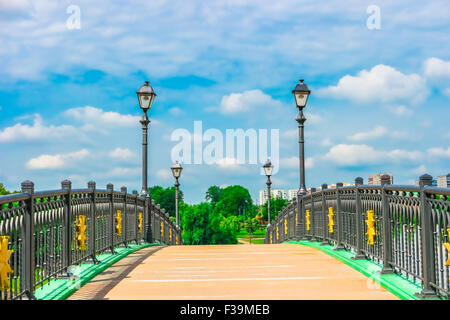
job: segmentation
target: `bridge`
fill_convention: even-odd
[[[60,190],[35,192],[33,183],[29,181],[22,182],[22,193],[0,197],[0,299],[272,299],[449,299],[450,189],[431,187],[431,176],[422,175],[419,186],[389,185],[385,179],[381,185],[364,185],[357,179],[355,186],[345,187],[338,183],[336,188],[329,189],[324,184],[320,191],[312,190],[311,194],[299,197],[282,210],[267,228],[264,245],[183,246],[180,230],[164,210],[148,196],[142,197],[134,190],[130,195],[125,187],[115,192],[113,184],[108,184],[106,189],[97,189],[95,182],[88,182],[88,189],[72,189],[71,181],[62,181]]]

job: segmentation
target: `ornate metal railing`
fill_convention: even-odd
[[[383,265],[380,273],[398,273],[421,285],[423,289],[418,295],[422,297],[441,297],[449,299],[450,277],[449,271],[450,261],[450,189],[431,187],[431,176],[423,175],[420,181],[420,186],[411,186],[389,185],[386,180],[380,185],[364,185],[356,183],[356,186],[344,187],[338,183],[336,188],[328,190],[326,184],[317,193],[313,187],[312,193],[296,199],[283,209],[267,228],[265,243],[280,243],[287,240],[301,240],[318,241],[336,246],[335,250],[349,250],[355,253],[355,259],[370,259]]]
[[[53,279],[70,277],[71,267],[82,262],[98,263],[96,255],[103,252],[115,253],[114,249],[121,246],[126,247],[131,243],[155,242],[170,245],[182,244],[181,233],[165,211],[149,197],[140,197],[136,190],[131,194],[127,193],[126,187],[122,187],[120,192],[113,190],[113,184],[108,184],[106,190],[97,190],[95,182],[88,182],[88,189],[72,189],[70,180],[61,182],[62,190],[34,192],[34,184],[29,181],[22,182],[22,193],[4,196],[0,196],[0,299],[33,299],[35,290]]]

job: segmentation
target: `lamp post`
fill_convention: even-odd
[[[271,195],[270,191],[271,183],[270,177],[272,174],[273,167],[270,160],[268,159],[264,165],[263,167],[266,175],[267,177],[267,182],[266,182],[268,190],[268,200],[267,204],[268,204],[267,208],[268,212],[268,229],[270,226],[270,207]]]
[[[180,185],[178,180],[181,174],[182,169],[183,169],[178,161],[176,161],[174,165],[171,167],[172,173],[175,179],[176,179],[175,186],[176,190],[175,197],[175,205],[176,221],[176,225],[179,230],[179,214],[178,203],[179,185]]]
[[[306,195],[305,176],[305,170],[304,147],[304,123],[306,119],[303,113],[303,108],[305,108],[307,101],[311,91],[310,91],[307,86],[303,81],[305,80],[300,80],[300,83],[298,83],[292,92],[294,96],[297,108],[299,109],[299,113],[296,119],[298,124],[299,134],[299,145],[300,179],[300,185],[298,193],[298,196]]]
[[[145,84],[141,86],[137,92],[138,99],[140,107],[144,111],[142,118],[140,122],[142,126],[143,137],[142,148],[142,159],[143,163],[142,170],[142,185],[141,196],[145,196],[148,195],[148,187],[147,183],[148,171],[147,165],[148,161],[148,147],[147,149],[148,141],[148,126],[150,122],[148,118],[147,113],[150,109],[156,96],[156,94],[153,90],[148,81],[145,81]]]

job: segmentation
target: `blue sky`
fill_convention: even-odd
[[[135,92],[148,79],[158,95],[151,111],[149,174],[149,184],[172,185],[170,151],[177,143],[170,140],[171,133],[179,127],[193,132],[194,121],[202,120],[204,129],[216,128],[225,134],[225,129],[280,129],[280,170],[273,178],[273,188],[298,188],[298,142],[295,118],[297,113],[291,91],[301,77],[312,90],[306,111],[307,187],[342,181],[351,182],[359,175],[367,181],[369,173],[393,172],[395,184],[411,184],[424,172],[435,176],[449,173],[450,153],[449,98],[450,94],[450,4],[447,0],[422,2],[418,1],[342,1],[172,1],[52,1],[0,0],[0,180],[10,189],[19,189],[22,180],[33,180],[37,190],[58,189],[62,179],[71,179],[75,188],[84,188],[89,180],[96,180],[100,189],[110,182],[118,189],[123,185],[140,191],[141,175],[141,133],[138,121],[141,114]],[[245,185],[257,201],[258,190],[265,187],[265,177],[259,175],[259,165],[184,165],[181,183],[187,202],[201,202],[209,185]],[[371,30],[367,26],[369,4],[380,7],[381,29]],[[80,29],[69,29],[67,8],[73,4],[80,8]]]

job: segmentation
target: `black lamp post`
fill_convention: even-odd
[[[300,81],[292,92],[294,96],[297,108],[299,109],[299,113],[296,119],[298,123],[299,135],[299,151],[300,173],[300,185],[298,193],[298,196],[306,195],[305,176],[305,170],[304,147],[304,123],[306,119],[303,113],[303,108],[305,108],[309,96],[311,91],[310,91],[307,86],[303,81],[305,80],[300,80]]]
[[[178,207],[179,197],[179,185],[180,185],[178,180],[181,174],[182,169],[183,169],[178,161],[176,161],[174,165],[171,167],[172,173],[174,177],[176,180],[175,185],[176,189],[175,200],[175,205],[176,221],[176,225],[179,230],[179,211]]]
[[[142,170],[142,186],[141,195],[145,197],[148,193],[147,176],[148,178],[148,152],[147,148],[148,142],[148,126],[150,122],[147,116],[147,111],[150,110],[156,96],[156,94],[153,90],[148,81],[145,81],[145,84],[141,86],[137,92],[138,99],[140,106],[144,113],[140,122],[142,126],[143,137],[142,148],[142,159],[143,163]]]
[[[264,165],[263,167],[266,175],[267,177],[267,182],[266,182],[268,190],[268,200],[267,204],[268,204],[267,208],[268,212],[268,229],[270,226],[270,208],[271,194],[270,190],[271,186],[271,182],[270,177],[272,174],[273,167],[270,160],[268,159]]]

